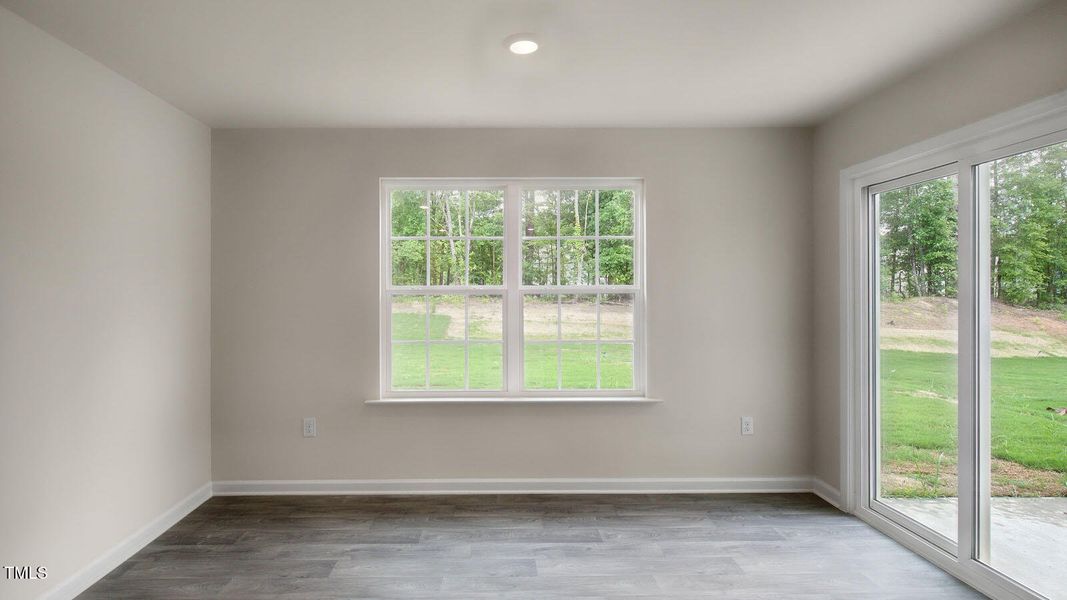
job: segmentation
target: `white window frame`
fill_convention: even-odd
[[[989,485],[981,476],[988,471],[989,442],[989,332],[990,304],[988,293],[988,210],[975,189],[976,171],[983,163],[1067,140],[1067,92],[1063,92],[841,171],[840,180],[840,299],[844,314],[840,340],[840,398],[841,506],[943,569],[992,597],[1039,600],[1043,597],[978,559],[988,553],[989,512],[980,487]],[[958,536],[955,544],[895,510],[874,504],[877,416],[872,410],[878,384],[875,352],[878,299],[872,296],[878,273],[871,268],[878,252],[871,196],[889,182],[891,188],[955,172],[958,176],[959,218],[959,368],[958,372],[959,490]]]
[[[644,202],[644,180],[639,178],[380,178],[380,185],[380,372],[380,397],[367,403],[529,402],[656,402],[646,397],[646,356]],[[478,189],[504,189],[504,284],[499,286],[392,286],[391,197],[393,191],[404,189],[433,190]],[[584,286],[524,286],[521,280],[522,190],[546,190],[631,190],[634,194],[634,284],[629,286],[588,285]],[[503,360],[504,382],[501,390],[391,390],[391,297],[397,293],[436,295],[503,295]],[[523,389],[523,295],[533,293],[564,294],[634,294],[633,389]]]

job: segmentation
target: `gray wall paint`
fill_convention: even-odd
[[[825,122],[816,129],[814,152],[814,241],[815,288],[814,299],[815,345],[814,413],[815,475],[833,486],[839,486],[840,330],[843,314],[839,301],[839,174],[842,169],[1051,94],[1067,89],[1067,2],[1056,0],[1020,17],[877,92]]]
[[[810,131],[804,129],[536,130],[216,130],[213,135],[213,463],[215,480],[510,477],[717,477],[802,476],[810,474],[810,362]],[[665,402],[654,405],[367,406],[362,403],[378,393],[378,336],[379,176],[637,176],[647,178],[648,392]],[[318,417],[319,438],[301,438],[301,417]],[[757,435],[741,438],[739,416],[755,415]]]
[[[4,565],[45,565],[50,577],[37,583],[0,580],[0,598],[34,598],[96,559],[210,480],[210,131],[206,127],[0,7],[0,487],[0,554]]]

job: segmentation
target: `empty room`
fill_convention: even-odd
[[[0,599],[406,599],[1067,600],[1067,0],[0,0]]]

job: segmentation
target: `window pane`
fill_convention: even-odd
[[[562,340],[595,340],[597,335],[596,300],[596,294],[584,294],[580,295],[561,295],[560,320]]]
[[[430,340],[465,340],[465,297],[458,295],[438,295],[429,297]]]
[[[595,236],[595,192],[591,190],[583,191],[561,191],[560,236]]]
[[[469,351],[470,389],[503,389],[503,353],[502,344],[496,343],[477,343],[469,345]]]
[[[467,235],[466,220],[466,209],[464,199],[464,192],[460,191],[429,191],[430,201],[430,236],[451,237],[459,237]]]
[[[412,296],[402,295],[392,297],[391,302],[392,307],[391,320],[392,339],[400,341],[407,340],[426,340],[426,298],[422,296]]]
[[[532,190],[523,192],[523,230],[525,236],[557,236],[557,207],[559,200],[559,193],[555,191]]]
[[[1067,598],[1067,588],[1064,584],[1064,551],[1067,543],[1067,343],[1067,142],[1011,156],[979,166],[977,190],[988,207],[990,227],[990,345],[989,446],[980,450],[989,463],[989,473],[981,473],[983,501],[988,507],[988,556],[980,557],[985,563],[1050,598]]]
[[[399,190],[392,192],[391,201],[392,236],[424,236],[426,231],[426,193],[422,191],[403,191]]]
[[[633,240],[600,240],[600,248],[599,279],[601,284],[610,285],[630,285],[634,284],[633,261]]]
[[[504,236],[504,217],[503,213],[504,197],[503,190],[489,191],[474,190],[469,192],[471,231],[471,236]]]
[[[426,345],[422,343],[416,343],[400,344],[394,343],[392,347],[391,370],[393,389],[424,389],[426,385]]]
[[[465,389],[465,348],[463,344],[430,344],[430,388],[435,389]]]
[[[878,234],[880,269],[879,360],[879,434],[880,454],[878,500],[953,540],[957,538],[957,262],[957,202],[956,177],[951,176],[914,184],[878,194]]]
[[[464,285],[466,265],[465,261],[466,251],[466,240],[435,240],[430,242],[431,253],[430,260],[430,285]]]
[[[468,312],[469,324],[469,339],[480,340],[503,340],[503,301],[502,296],[486,296],[470,296]]]
[[[470,285],[503,285],[504,242],[500,240],[472,240],[470,255]]]
[[[557,295],[548,295],[533,294],[524,296],[523,313],[523,334],[525,340],[555,340],[559,338],[558,316],[559,310],[557,303],[558,299]]]
[[[633,235],[633,190],[600,190],[599,195],[599,235]]]
[[[572,344],[562,343],[561,349],[562,389],[591,389],[596,388],[596,344]]]
[[[426,285],[426,242],[419,240],[410,240],[406,241],[392,241],[391,255],[392,265],[392,283],[399,286],[408,285]]]
[[[524,388],[529,389],[558,389],[558,346],[552,342],[544,344],[524,344]]]
[[[595,281],[595,240],[562,240],[560,251],[561,256],[560,279],[562,285],[593,285]]]
[[[606,294],[601,296],[600,305],[600,339],[634,340],[634,296],[630,294]]]
[[[602,389],[633,389],[633,344],[600,344],[600,376]]]
[[[556,255],[556,242],[554,239],[549,241],[523,241],[523,284],[528,285],[555,285],[557,272]]]

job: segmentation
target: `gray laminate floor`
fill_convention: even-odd
[[[83,594],[81,598],[275,598],[298,599],[369,598],[469,599],[628,598],[701,598],[822,600],[957,599],[982,597],[865,524],[806,494],[768,494],[760,495],[595,495],[214,497]]]

